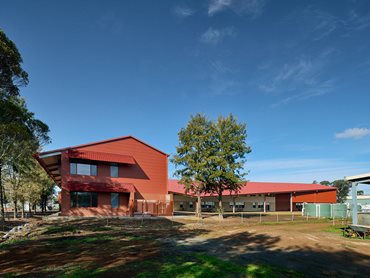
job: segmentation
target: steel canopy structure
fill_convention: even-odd
[[[357,201],[357,188],[358,184],[366,184],[370,185],[370,173],[365,173],[367,174],[360,174],[358,175],[345,177],[345,180],[351,182],[352,192],[352,221],[353,225],[357,225],[358,224],[358,220]]]

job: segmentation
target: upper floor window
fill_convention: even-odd
[[[110,176],[112,177],[116,177],[114,178],[118,177],[118,164],[114,163],[113,162],[110,166]]]
[[[97,165],[93,164],[77,163],[70,163],[70,174],[84,175],[97,176]]]

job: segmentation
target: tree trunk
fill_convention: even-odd
[[[201,199],[200,192],[201,191],[197,190],[197,196],[196,211],[196,216],[200,218],[201,218]]]
[[[0,220],[4,222],[5,222],[5,218],[4,201],[4,194],[2,180],[2,175],[1,177],[2,171],[2,164],[0,160],[0,208],[1,206],[0,212],[1,210],[0,215]]]
[[[236,204],[235,199],[237,198],[233,197],[233,213],[235,213],[235,206]]]
[[[25,204],[26,203],[22,202],[22,213],[21,218],[24,219],[25,217]]]
[[[219,205],[219,218],[222,219],[223,219],[223,212],[222,197],[222,193],[220,193],[218,197]]]
[[[18,213],[17,208],[17,201],[16,199],[13,203],[14,209],[14,219],[18,218],[17,217],[17,211]]]

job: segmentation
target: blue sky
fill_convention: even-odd
[[[24,67],[30,75],[30,84],[22,90],[30,109],[50,126],[52,142],[45,150],[131,134],[170,154],[174,154],[179,129],[185,126],[191,114],[201,112],[212,118],[231,113],[248,125],[248,142],[252,148],[246,167],[250,172],[248,179],[255,181],[282,181],[307,182],[338,179],[344,176],[370,171],[370,91],[370,1],[271,1],[266,0],[150,1],[2,1],[0,10],[0,25],[11,39],[15,41],[24,58]]]

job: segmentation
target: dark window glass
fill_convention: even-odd
[[[96,192],[92,192],[91,194],[92,198],[91,205],[93,207],[97,207],[98,205],[98,194]]]
[[[110,173],[111,177],[118,177],[118,165],[116,164],[111,164],[110,167]]]
[[[119,206],[119,193],[111,193],[111,207],[114,208],[118,208]]]
[[[70,195],[70,199],[71,207],[96,207],[98,206],[97,193],[95,192],[71,192]]]
[[[89,192],[79,192],[78,195],[78,206],[81,207],[90,207],[91,205],[91,193]]]
[[[70,174],[77,174],[77,164],[75,163],[70,163]]]
[[[72,192],[70,193],[71,207],[77,207],[77,192]]]

